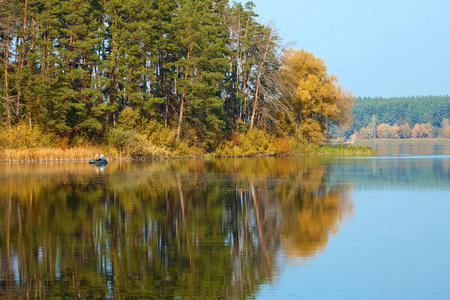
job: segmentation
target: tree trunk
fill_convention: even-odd
[[[256,113],[257,108],[258,106],[259,92],[261,83],[260,82],[261,75],[263,67],[269,48],[272,37],[272,33],[269,33],[269,39],[262,59],[260,62],[257,78],[256,82],[256,86],[255,97],[252,115],[250,124],[250,128],[251,130],[254,124],[254,120]]]
[[[30,131],[32,128],[32,117],[30,105],[27,105],[28,111],[28,120]]]
[[[186,92],[187,91],[183,90],[181,100],[179,118],[178,123],[177,134],[176,138],[178,139],[180,138],[181,128],[182,121],[185,103]],[[187,61],[189,64],[191,53],[191,48],[189,44],[188,48]],[[185,71],[185,75],[184,77],[186,82],[188,78],[189,68],[189,66],[187,66]]]
[[[7,117],[8,127],[11,128],[11,115],[9,99],[9,95],[8,76],[8,72],[9,52],[9,33],[7,39],[5,46],[5,50],[4,54],[5,60],[5,87],[6,105],[5,107],[7,112]]]
[[[25,45],[25,32],[27,20],[27,10],[28,0],[25,0],[24,7],[24,14],[22,30],[21,37],[21,45]],[[19,76],[19,80],[17,83],[18,97],[16,107],[16,114],[18,117],[19,113],[20,103],[21,98],[20,79],[22,75],[21,73]],[[19,60],[18,62],[20,73],[22,72],[25,58],[25,49],[22,49],[24,50],[19,52]],[[19,36],[18,39],[19,41]]]
[[[184,108],[185,98],[185,91],[183,91],[181,101],[179,117],[178,123],[177,134],[177,139],[179,139],[180,138],[181,128],[182,121]]]

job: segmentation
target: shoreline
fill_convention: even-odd
[[[0,151],[0,163],[26,163],[65,162],[79,162],[88,161],[95,156],[95,153],[103,153],[108,161],[146,161],[157,160],[180,159],[198,159],[215,158],[260,157],[305,156],[328,156],[332,157],[339,156],[371,156],[377,154],[374,148],[362,145],[324,145],[320,146],[308,145],[292,153],[261,153],[249,155],[219,155],[215,153],[208,153],[203,155],[193,156],[174,155],[166,157],[162,156],[142,157],[132,158],[131,156],[120,153],[114,149],[103,149],[91,147],[82,148],[82,147],[62,149],[58,148],[46,148],[13,150],[11,149]]]

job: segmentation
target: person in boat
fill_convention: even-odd
[[[99,160],[104,161],[105,159],[104,155],[102,153]]]

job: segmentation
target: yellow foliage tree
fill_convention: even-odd
[[[415,124],[415,125],[412,130],[411,133],[411,138],[422,138],[423,136],[423,132],[421,131],[420,124]]]
[[[366,127],[362,127],[359,132],[361,140],[362,139],[369,139],[370,137],[369,135]]]
[[[399,135],[400,129],[400,128],[397,124],[393,124],[395,125],[391,126],[390,137],[392,139],[399,139],[400,137],[400,133]]]
[[[351,109],[353,104],[354,97],[352,93],[338,85],[336,76],[327,74],[327,69],[322,60],[303,50],[288,49],[284,55],[283,60],[283,65],[280,73],[282,101],[290,108],[289,117],[289,121],[294,124],[297,132],[309,142],[316,144],[320,144],[324,139],[329,123],[340,125],[348,124],[352,119]]]
[[[444,137],[446,138],[450,138],[450,127],[446,127],[444,131]]]
[[[400,126],[400,133],[401,137],[405,139],[406,138],[410,138],[411,136],[411,130],[410,126],[407,121],[404,125]]]

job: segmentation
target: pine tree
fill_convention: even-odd
[[[13,121],[14,109],[14,105],[17,99],[10,91],[11,87],[10,83],[11,79],[10,72],[10,61],[12,57],[12,52],[14,48],[14,44],[13,42],[18,30],[19,19],[17,13],[17,1],[12,1],[0,0],[0,72],[1,70],[0,77],[1,81],[0,86],[0,113],[3,109],[8,126],[11,127]]]
[[[187,0],[180,2],[180,10],[175,22],[177,26],[177,41],[181,51],[180,56],[176,64],[178,76],[176,88],[180,97],[180,106],[177,133],[177,137],[180,138],[183,118],[188,116],[191,124],[199,137],[206,140],[209,145],[213,144],[215,139],[220,139],[220,135],[224,125],[223,110],[223,102],[219,94],[221,84],[224,80],[228,60],[226,56],[227,52],[226,43],[227,35],[221,14],[222,2],[214,1]]]
[[[99,56],[98,51],[101,45],[101,36],[99,36],[99,26],[98,21],[101,16],[102,9],[99,3],[95,1],[85,0],[70,0],[61,2],[61,9],[62,13],[60,33],[56,47],[59,53],[60,64],[62,71],[60,78],[60,90],[61,96],[59,100],[63,103],[60,109],[67,112],[66,119],[66,125],[77,133],[88,134],[95,134],[100,133],[103,127],[99,119],[103,113],[100,105],[103,101],[101,92],[98,88],[96,80],[96,72],[99,61]]]

